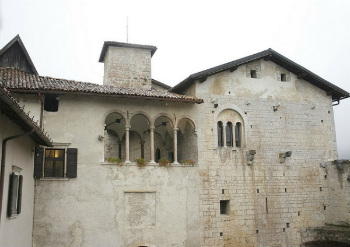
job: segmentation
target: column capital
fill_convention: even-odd
[[[174,127],[173,132],[177,132],[179,129],[180,128],[175,128]]]

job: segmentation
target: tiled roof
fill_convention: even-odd
[[[0,84],[14,92],[38,92],[45,93],[68,94],[83,94],[107,96],[130,98],[142,98],[159,100],[172,101],[195,103],[203,103],[203,100],[195,97],[182,95],[162,90],[147,90],[131,88],[118,87],[101,85],[92,83],[88,83],[70,80],[60,79],[35,75],[26,73],[12,68],[0,68]]]
[[[15,99],[11,95],[9,91],[0,84],[0,108],[1,112],[15,123],[25,132],[34,131],[28,136],[38,144],[46,146],[52,146],[52,142],[45,132],[41,129],[25,111],[24,113],[24,107],[21,107]]]
[[[154,79],[152,79],[152,83],[153,83],[167,90],[171,89],[172,87],[161,82]]]
[[[236,70],[238,66],[263,58],[271,61],[285,68],[298,76],[298,78],[301,78],[322,89],[332,96],[333,101],[337,101],[346,98],[350,97],[350,94],[346,91],[342,89],[322,78],[310,71],[270,48],[264,51],[223,64],[191,75],[187,78],[178,84],[173,87],[170,91],[172,92],[181,93],[185,89],[191,85],[197,80],[201,80],[205,81],[206,77],[215,74],[219,73],[226,70],[230,70],[232,71]]]

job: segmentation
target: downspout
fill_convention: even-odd
[[[0,228],[1,226],[1,217],[2,213],[3,197],[4,182],[5,176],[5,162],[6,150],[6,146],[7,142],[13,139],[19,138],[20,137],[27,136],[33,133],[35,129],[31,129],[31,130],[25,133],[12,136],[10,136],[4,139],[2,143],[2,150],[1,165],[1,169],[0,188]]]

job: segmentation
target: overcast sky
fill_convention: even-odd
[[[294,1],[281,0],[273,1],[267,0],[245,1],[189,1],[155,1],[61,0],[0,0],[0,47],[6,45],[15,35],[19,34],[31,57],[40,75],[88,82],[103,83],[103,64],[97,62],[104,41],[127,42],[126,28],[128,19],[128,43],[153,45],[159,48],[152,59],[152,78],[173,86],[192,74],[266,49],[271,48],[334,84],[350,92],[350,1],[342,0],[312,1],[308,0]],[[350,159],[350,99],[346,99],[334,107],[339,157]]]

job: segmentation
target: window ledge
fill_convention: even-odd
[[[66,178],[61,177],[63,178],[60,178],[56,177],[58,178],[54,177],[44,177],[39,179],[42,181],[67,181],[70,179],[66,177]]]
[[[220,214],[221,217],[229,217],[231,215],[227,214]]]
[[[244,149],[241,147],[216,147],[212,149],[215,150],[222,150],[231,149],[232,151],[236,151]]]
[[[137,166],[136,162],[124,163],[121,165],[115,164],[117,163],[105,162],[100,162],[100,165],[105,165],[122,166]],[[190,165],[186,165],[176,164],[171,163],[171,166],[168,168],[175,167],[198,167],[198,164],[192,165],[194,166]],[[159,166],[159,164],[157,163],[147,163],[147,166],[145,167],[152,166]]]

